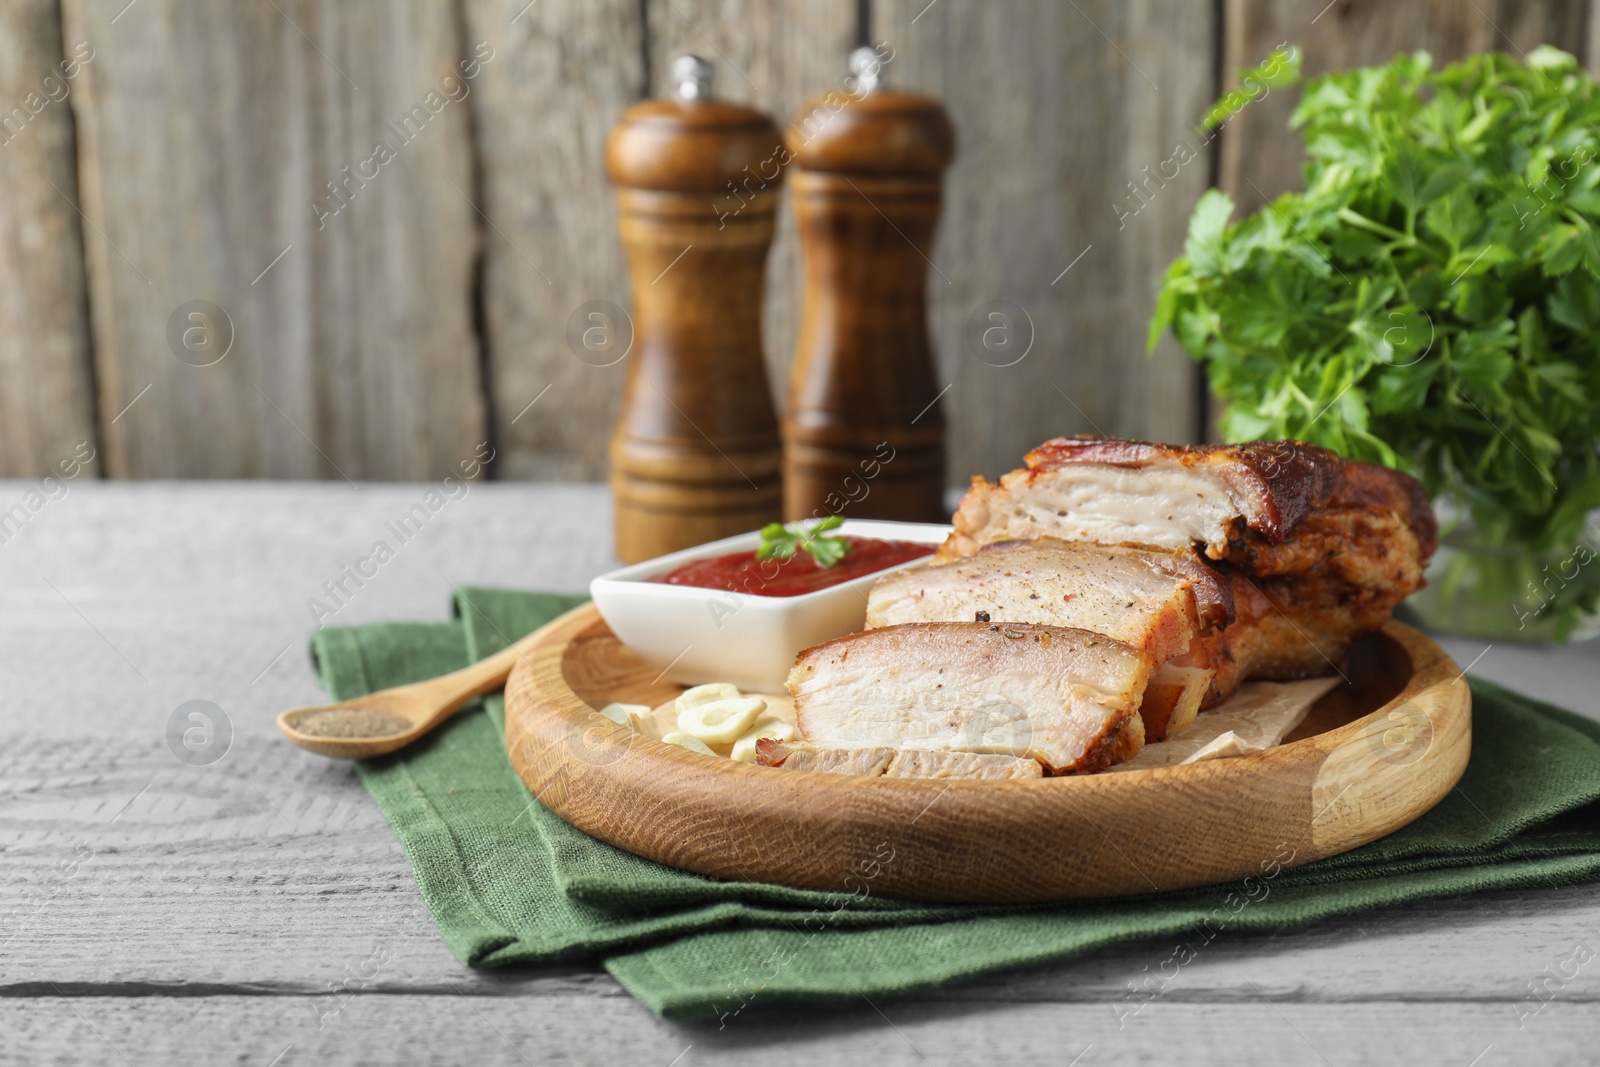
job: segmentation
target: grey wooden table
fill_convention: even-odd
[[[774,1063],[962,1064],[983,1060],[1091,1065],[1144,1062],[1476,1064],[1594,1062],[1600,963],[1584,962],[1600,950],[1600,899],[1593,887],[1469,896],[1351,916],[1267,935],[1223,935],[1135,1014],[1126,991],[1166,960],[1172,945],[1149,941],[896,1000],[747,1012],[725,1029],[660,1023],[591,962],[491,972],[464,969],[446,950],[425,914],[400,846],[349,767],[307,755],[281,742],[272,723],[278,709],[320,699],[305,651],[312,597],[371,547],[432,486],[401,485],[72,482],[0,534],[0,1062],[309,1064],[354,1062],[703,1064]],[[452,582],[578,591],[610,564],[607,495],[597,487],[491,484],[449,500],[330,621],[445,617]],[[1600,716],[1600,657],[1594,644],[1561,650],[1449,641],[1452,653],[1477,673]],[[223,708],[234,731],[226,756],[209,766],[180,763],[165,743],[168,720],[182,703],[200,698]],[[0,482],[0,511],[28,498],[33,483]]]

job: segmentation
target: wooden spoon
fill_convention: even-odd
[[[292,743],[323,756],[347,759],[371,758],[394,752],[425,735],[473,699],[503,687],[512,669],[540,632],[534,632],[504,650],[457,671],[428,680],[387,689],[337,703],[292,709],[282,712],[277,721],[281,731]]]

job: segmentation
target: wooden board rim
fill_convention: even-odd
[[[1391,621],[1379,637],[1407,659],[1411,670],[1393,699],[1342,726],[1247,757],[1107,775],[999,782],[871,779],[759,767],[692,753],[605,720],[576,694],[562,673],[569,646],[609,634],[593,605],[586,603],[546,625],[506,685],[506,744],[513,767],[540,802],[590,835],[650,859],[716,877],[932,901],[1013,902],[1079,899],[1188,888],[1296,866],[1373,841],[1422,815],[1455,787],[1470,755],[1470,694],[1458,667],[1438,645],[1412,628]]]

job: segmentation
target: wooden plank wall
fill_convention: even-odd
[[[478,344],[471,319],[473,266],[480,236],[475,210],[470,105],[450,101],[458,60],[470,53],[451,6],[430,0],[367,0],[337,4],[300,0],[221,5],[198,0],[64,0],[67,36],[96,44],[75,97],[83,210],[92,227],[84,236],[105,462],[116,477],[421,477],[446,473],[485,436]],[[205,351],[180,359],[173,341],[189,330],[200,348],[209,328],[223,345],[232,321],[232,349],[209,367]],[[223,310],[211,323],[190,318],[189,303],[201,299]]]
[[[16,0],[0,14],[0,209],[0,476],[41,476],[88,440],[109,477],[436,478],[492,446],[497,478],[598,479],[625,365],[591,366],[567,348],[566,320],[591,301],[629,304],[601,153],[606,132],[629,103],[665,88],[671,57],[692,50],[717,63],[720,91],[787,119],[807,95],[838,85],[857,32],[858,0],[538,0],[240,0]],[[1201,190],[1218,182],[1246,209],[1296,182],[1300,158],[1283,129],[1293,92],[1257,101],[1209,147],[1190,131],[1217,89],[1284,40],[1302,46],[1310,73],[1426,47],[1442,61],[1493,47],[1517,52],[1547,41],[1594,59],[1592,5],[1549,0],[1231,0],[1176,5],[1153,0],[874,0],[870,36],[895,49],[887,80],[940,96],[955,117],[960,142],[930,280],[932,326],[951,417],[952,473],[998,472],[1044,435],[1090,430],[1182,440],[1204,426],[1199,376],[1170,342],[1146,360],[1142,340],[1155,288]],[[797,326],[799,252],[787,208],[771,261],[765,317],[769,363],[781,399]],[[1020,364],[995,367],[964,343],[964,332],[999,300],[1024,311],[1035,341]],[[93,53],[60,88],[43,82],[77,48]],[[232,348],[215,366],[203,364],[231,326]]]
[[[94,406],[79,215],[73,205],[78,196],[70,99],[82,82],[81,60],[66,58],[77,41],[63,42],[55,0],[17,0],[0,5],[0,221],[0,477],[47,475],[78,454],[80,444],[95,445]]]
[[[1214,84],[1213,19],[1208,5],[1141,0],[1013,0],[984,4],[881,0],[875,11],[874,34],[897,49],[886,74],[899,85],[928,91],[947,102],[958,130],[958,157],[949,174],[944,220],[930,285],[935,341],[948,382],[952,472],[995,474],[1016,466],[1026,449],[1054,434],[1096,432],[1168,440],[1193,438],[1198,395],[1194,367],[1168,342],[1154,360],[1145,359],[1145,327],[1161,272],[1179,251],[1194,202],[1211,181],[1204,148],[1170,180],[1152,182],[1144,209],[1130,190],[1169,158],[1210,102]],[[996,300],[1018,307],[1033,327],[1033,348],[1012,366],[968,345],[969,321],[984,320]]]
[[[622,250],[616,234],[613,198],[603,169],[605,135],[627,106],[642,96],[646,78],[638,0],[543,0],[527,8],[500,0],[465,0],[470,37],[494,42],[499,55],[484,72],[474,101],[485,239],[481,278],[481,307],[500,478],[595,479],[604,476],[609,432],[627,361],[599,367],[578,359],[567,347],[565,322],[574,311],[593,300],[628,307]]]

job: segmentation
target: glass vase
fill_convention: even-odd
[[[1600,567],[1600,540],[1594,520],[1585,527],[1585,535],[1574,545],[1536,553],[1519,546],[1489,542],[1464,518],[1450,525],[1426,571],[1428,586],[1407,599],[1400,612],[1402,618],[1431,631],[1495,641],[1548,642],[1560,639],[1555,597],[1586,569]],[[1600,636],[1600,610],[1583,613],[1564,639],[1575,642]],[[1441,519],[1450,509],[1440,506]]]

